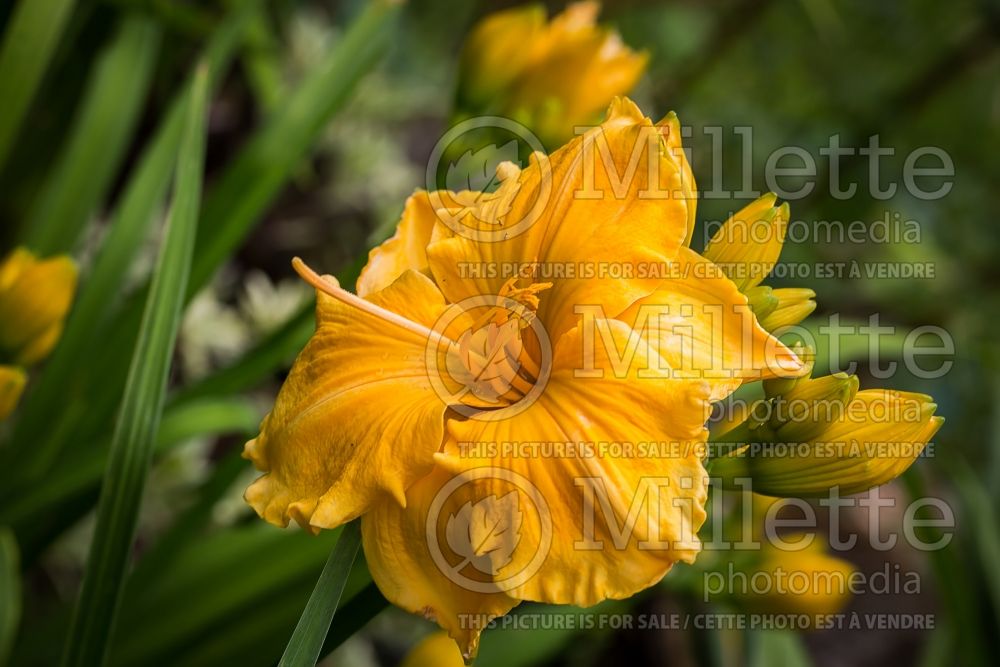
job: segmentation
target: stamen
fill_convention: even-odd
[[[296,256],[292,261],[293,268],[306,283],[341,302],[426,339],[435,347],[443,345],[458,347],[458,343],[443,334],[388,310],[349,292],[318,274]],[[531,391],[533,386],[531,381],[516,373],[512,380],[511,392],[515,394],[512,398],[516,400]],[[471,352],[477,364],[484,364],[486,361],[479,353]],[[534,361],[525,356],[524,361],[530,361],[534,367]]]
[[[299,258],[295,257],[292,261],[292,266],[303,280],[318,290],[346,304],[422,337],[426,337],[436,345],[440,343],[457,344],[449,338],[438,332],[359,297],[345,290],[335,283],[330,282],[315,272]]]
[[[362,311],[427,340],[428,344],[436,347],[444,345],[458,347],[458,343],[441,333],[391,311],[349,292],[339,285],[328,280],[314,271],[296,256],[292,261],[292,266],[303,280],[318,290],[351,307]],[[531,380],[516,374],[511,379],[510,398],[512,402],[518,400],[532,390],[533,385]],[[524,355],[522,362],[528,372],[537,372],[537,365],[529,355]],[[485,364],[487,360],[475,351],[469,351],[476,363]],[[548,288],[548,284],[542,283],[540,287],[532,286],[515,291],[519,293],[533,288],[537,291]],[[498,307],[490,309],[490,314],[502,309]]]
[[[553,283],[533,283],[526,287],[520,288],[515,287],[518,278],[514,277],[505,282],[498,292],[497,304],[477,319],[474,326],[479,329],[491,321],[497,324],[501,324],[507,321],[512,315],[519,320],[520,328],[525,328],[530,325],[531,321],[540,303],[537,293],[551,287]],[[520,312],[514,312],[514,309],[502,305],[504,298],[513,301],[521,307]]]

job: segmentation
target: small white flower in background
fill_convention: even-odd
[[[251,270],[241,281],[243,286],[237,293],[235,306],[228,304],[225,294],[233,294],[233,282],[220,277],[209,287],[198,293],[186,311],[180,334],[180,346],[185,377],[195,379],[202,377],[213,370],[230,364],[265,336],[288,321],[306,302],[310,295],[310,289],[299,280],[290,278],[273,281],[260,270]]]
[[[171,447],[156,463],[152,469],[143,495],[140,523],[142,530],[156,535],[169,527],[178,514],[190,504],[200,486],[209,476],[212,466],[208,460],[214,444],[214,438],[199,437],[190,439]]]
[[[264,273],[258,270],[251,270],[245,278],[243,291],[239,299],[239,309],[254,333],[258,335],[265,335],[277,329],[291,318],[311,296],[310,289],[300,280],[291,278],[273,281]]]
[[[285,77],[291,81],[300,80],[322,60],[329,47],[330,41],[340,35],[326,15],[320,11],[306,9],[295,13],[288,26],[288,33],[285,64]]]
[[[215,286],[211,286],[198,293],[187,308],[182,322],[179,339],[183,373],[188,380],[201,378],[216,368],[230,363],[249,347],[251,339],[249,326],[236,308],[227,305],[220,299]]]

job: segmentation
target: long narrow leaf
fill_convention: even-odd
[[[271,202],[332,115],[342,106],[360,77],[374,65],[390,40],[401,3],[390,0],[374,0],[352,24],[345,35],[315,71],[298,87],[289,100],[250,141],[206,198],[205,209],[200,221],[196,255],[188,290],[189,297],[206,282]],[[78,399],[79,413],[60,416],[56,424],[24,440],[16,433],[15,442],[32,441],[43,454],[29,454],[51,461],[70,439],[100,435],[95,430],[103,429],[114,409],[115,388],[123,381],[125,370],[117,350],[132,348],[141,312],[141,301],[135,301],[122,310],[102,349],[108,353],[92,355],[75,369],[77,376],[85,378],[84,387]]]
[[[117,204],[106,237],[90,271],[85,276],[62,337],[31,392],[22,403],[12,442],[16,443],[35,442],[34,447],[21,447],[18,476],[32,485],[46,473],[60,456],[60,446],[66,439],[51,436],[53,423],[50,407],[78,390],[73,379],[82,359],[88,358],[88,352],[100,338],[106,323],[118,304],[113,295],[117,295],[125,274],[165,195],[175,160],[184,120],[185,91],[191,87],[189,82],[178,92]],[[207,65],[210,78],[210,90],[214,88],[227,68],[236,46],[258,2],[252,0],[223,21],[204,50],[201,61]],[[60,414],[56,420],[70,422],[72,415]],[[41,437],[47,432],[51,437]]]
[[[318,659],[352,567],[360,546],[360,521],[355,520],[344,527],[336,545],[325,566],[295,629],[278,667],[314,667]]]
[[[106,442],[68,452],[62,465],[46,477],[45,484],[30,485],[3,504],[0,510],[0,522],[10,524],[16,528],[32,523],[42,516],[61,511],[62,506],[83,492],[97,488],[101,480],[109,444]],[[247,399],[214,396],[203,398],[168,407],[164,410],[154,446],[154,454],[158,455],[184,441],[197,436],[230,434],[249,435],[259,426],[261,414]],[[73,503],[70,508],[76,519],[86,513],[89,509]]]
[[[63,658],[63,665],[101,665],[106,661],[128,559],[138,519],[138,511],[151,457],[162,406],[191,263],[203,174],[208,77],[207,69],[202,67],[191,90],[184,134],[178,155],[174,195],[165,238],[158,260],[137,347],[133,359],[111,448],[88,565]]]
[[[988,593],[994,612],[994,621],[1000,625],[1000,574],[995,566],[1000,560],[1000,518],[994,510],[989,492],[964,461],[952,466],[955,479],[955,486],[963,501],[963,508],[974,529],[967,532],[975,545],[978,555],[983,588]],[[994,626],[994,630],[1000,634],[1000,627]]]
[[[0,52],[0,111],[0,169],[4,165],[19,129],[55,51],[67,20],[75,3],[74,0],[20,0],[8,25]]]
[[[161,30],[152,18],[135,14],[124,19],[115,37],[97,60],[85,97],[70,134],[70,139],[39,198],[26,230],[26,243],[41,254],[52,254],[72,250],[87,220],[106,193],[123,157],[144,104],[153,73]]]
[[[809,667],[812,663],[799,635],[791,631],[768,630],[766,631],[753,631],[754,639],[748,660],[753,667]]]
[[[944,548],[932,549],[927,552],[930,565],[937,581],[948,623],[955,633],[955,643],[957,650],[956,660],[959,664],[976,666],[992,664],[987,647],[987,641],[983,634],[986,625],[979,622],[980,616],[976,611],[981,590],[965,573],[965,569],[972,558],[963,552],[963,543],[953,540]],[[911,498],[928,498],[920,466],[912,466],[901,477]],[[914,532],[923,543],[932,544],[943,536],[939,526],[914,525]]]
[[[339,537],[340,529],[315,536],[299,530],[283,531],[258,520],[211,533],[188,543],[170,560],[170,567],[147,579],[141,588],[127,587],[120,632],[115,642],[112,656],[114,665],[142,665],[171,663],[178,654],[192,650],[209,639],[244,625],[252,609],[283,625],[284,633],[270,657],[269,664],[276,663],[316,581],[316,572],[321,569]],[[296,608],[284,615],[268,607],[268,602],[286,592],[299,596]],[[354,568],[354,574],[366,576],[348,582],[348,588],[361,588],[370,581],[365,568]],[[190,602],[196,597],[199,603],[193,607]]]
[[[242,150],[206,198],[191,280],[191,293],[195,292],[206,284],[218,268],[240,243],[281,189],[333,115],[342,108],[357,83],[386,53],[402,3],[389,0],[373,0],[324,59]]]
[[[7,528],[0,528],[0,665],[6,664],[20,620],[21,610],[21,588],[19,558],[17,544],[13,534]]]
[[[373,581],[346,602],[341,609],[340,621],[332,627],[326,638],[321,653],[323,657],[327,656],[355,633],[360,630],[389,606],[388,602],[381,593]]]

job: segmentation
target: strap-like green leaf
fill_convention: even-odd
[[[8,25],[0,52],[0,111],[0,168],[4,165],[19,129],[54,53],[74,4],[74,0],[20,0]]]
[[[135,15],[124,18],[116,35],[97,60],[81,106],[76,116],[68,141],[55,165],[24,231],[27,245],[43,255],[72,251],[89,217],[105,195],[120,164],[145,101],[154,69],[161,31],[158,25],[151,17]]]
[[[191,293],[204,286],[223,262],[229,257],[279,192],[335,112],[343,107],[357,83],[386,53],[402,3],[389,0],[373,0],[365,9],[325,58],[249,142],[206,197],[191,280]]]
[[[10,530],[4,527],[0,527],[0,665],[6,664],[19,625],[21,613],[21,590],[19,557],[17,543],[13,534]]]
[[[313,667],[318,660],[360,545],[360,520],[356,520],[344,526],[335,548],[326,563],[314,590],[297,624],[278,667]]]
[[[247,144],[207,197],[201,218],[195,260],[189,285],[189,296],[204,284],[251,228],[282,187],[334,113],[345,103],[357,82],[387,50],[401,3],[384,0],[374,0],[352,24],[324,60],[292,94],[288,101]],[[56,417],[56,424],[43,424],[38,431],[30,433],[19,426],[12,439],[15,449],[22,442],[33,442],[42,454],[28,456],[53,461],[69,440],[99,435],[114,408],[113,398],[124,374],[123,365],[117,350],[132,347],[140,311],[130,304],[118,313],[115,327],[108,332],[103,345],[75,368],[75,375],[87,388],[76,398],[80,413],[65,411]],[[40,414],[24,408],[22,419]]]
[[[102,477],[109,444],[105,440],[90,447],[69,451],[64,456],[59,467],[47,476],[44,484],[30,485],[0,506],[0,522],[8,523],[16,529],[61,510],[63,505],[85,492],[98,486]],[[212,395],[165,408],[156,439],[154,453],[159,454],[184,441],[198,436],[231,434],[250,435],[257,429],[261,417],[260,412],[248,398]],[[69,509],[75,512],[77,518],[87,511],[71,502]]]
[[[34,442],[34,447],[16,447],[19,456],[18,477],[26,481],[29,488],[47,472],[60,455],[61,438],[50,436],[53,418],[51,407],[74,391],[72,378],[105,329],[105,325],[118,303],[115,298],[135,253],[163,201],[174,166],[184,120],[185,91],[191,86],[189,81],[176,96],[145,151],[116,206],[104,241],[91,269],[84,278],[61,339],[32,390],[22,403],[12,442],[17,443]],[[221,79],[239,40],[258,2],[251,0],[223,21],[205,48],[202,58],[209,70],[211,88]],[[69,420],[71,415],[65,412],[55,416],[58,421]],[[50,437],[40,437],[44,430]]]
[[[327,656],[388,607],[389,603],[381,593],[375,583],[371,582],[359,591],[343,605],[338,623],[332,627],[326,638],[321,653],[323,657]]]
[[[769,630],[752,632],[752,639],[748,659],[749,664],[755,667],[809,667],[812,663],[799,635],[791,631]]]
[[[160,417],[191,264],[203,175],[208,78],[207,68],[201,67],[190,92],[183,136],[178,155],[174,194],[165,237],[157,262],[138,342],[132,361],[112,442],[99,506],[96,526],[83,583],[63,658],[63,665],[91,666],[104,664],[119,602]]]

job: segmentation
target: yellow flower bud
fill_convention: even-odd
[[[77,268],[69,257],[62,256],[40,261],[28,250],[20,248],[10,254],[0,265],[0,351],[18,364],[27,365],[38,361],[47,356],[58,340],[62,330],[62,324],[71,304],[77,281]]]
[[[401,667],[464,667],[465,663],[456,643],[450,638],[446,632],[438,631],[429,635],[422,640],[410,651],[402,662]]]
[[[779,306],[779,300],[771,287],[762,285],[757,287],[749,288],[744,292],[748,300],[748,304],[760,322]]]
[[[786,377],[764,380],[762,383],[766,398],[773,398],[778,395],[783,394],[788,392],[801,381],[810,378],[813,370],[816,355],[814,349],[801,343],[796,343],[792,348],[793,353],[802,361],[805,367],[805,371],[802,375],[795,377]]]
[[[936,406],[926,395],[878,389],[858,392],[839,416],[802,443],[782,436],[802,434],[794,430],[798,423],[782,425],[770,444],[757,442],[713,461],[712,476],[720,479],[725,487],[736,488],[735,479],[750,477],[753,491],[760,494],[783,497],[812,497],[825,495],[831,488],[839,487],[842,494],[858,493],[890,481],[901,474],[913,463],[942,424],[944,418],[933,416]],[[822,385],[807,385],[802,394],[821,391],[850,393],[855,388],[845,380],[832,380]]]
[[[842,416],[846,407],[854,398],[858,391],[859,381],[857,377],[842,373],[818,378],[804,378],[788,391],[775,399],[774,411],[771,426],[775,429],[777,440],[781,442],[800,442],[816,436],[824,430],[829,424]]]
[[[709,423],[710,435],[712,440],[718,442],[724,437],[734,432],[736,428],[744,424],[749,419],[755,404],[748,403],[744,401],[736,401],[726,406],[725,411],[716,419]]]
[[[711,239],[705,249],[703,255],[718,265],[743,293],[757,286],[771,271],[777,262],[785,237],[789,212],[787,203],[775,207],[776,195],[769,192],[730,217]]]
[[[0,365],[0,421],[5,420],[15,409],[25,386],[27,378],[25,373],[22,369],[17,367]]]
[[[762,327],[769,331],[774,331],[780,328],[798,324],[814,311],[817,305],[814,299],[816,295],[813,290],[806,288],[779,288],[771,291],[771,296],[774,300],[775,306],[763,315],[758,314],[758,318]]]

